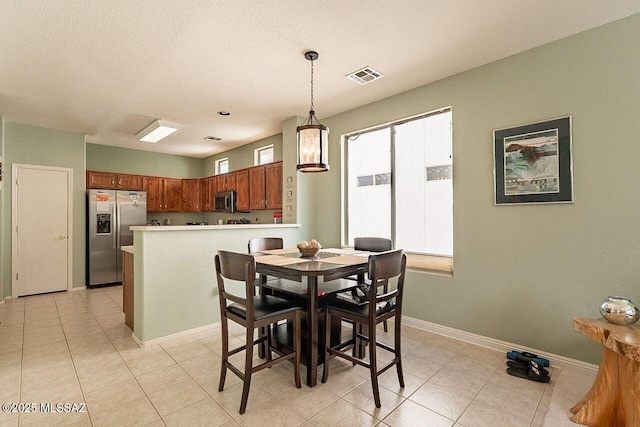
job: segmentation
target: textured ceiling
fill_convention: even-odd
[[[339,0],[232,0],[0,0],[0,115],[11,121],[88,134],[88,142],[203,158],[281,132],[281,122],[292,116],[304,116],[308,113],[310,68],[302,53],[316,49],[321,56],[315,63],[315,105],[318,118],[327,117],[600,25],[640,12],[639,0],[517,0]],[[156,144],[138,142],[133,136],[156,118],[181,124],[184,128]],[[361,87],[344,76],[364,66],[374,67],[386,77]],[[202,139],[210,135],[225,138],[221,143]],[[218,116],[219,110],[231,111],[231,117]]]

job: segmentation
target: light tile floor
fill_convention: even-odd
[[[57,425],[130,426],[263,426],[347,426],[360,425],[401,426],[547,426],[576,425],[567,420],[568,410],[588,389],[595,377],[551,368],[551,383],[543,384],[509,376],[505,371],[504,354],[409,327],[403,328],[403,361],[405,368],[405,389],[399,388],[394,368],[381,375],[381,409],[375,408],[367,369],[337,360],[332,362],[328,383],[311,388],[296,389],[293,384],[292,365],[287,363],[260,372],[253,377],[247,412],[243,416],[238,415],[241,381],[229,371],[224,392],[217,393],[220,364],[221,337],[218,331],[199,332],[159,344],[139,348],[131,338],[131,332],[124,324],[121,286],[42,295],[9,300],[0,307],[0,403],[37,403],[38,413],[0,412],[0,427]],[[85,403],[84,412],[41,413],[39,403]],[[392,334],[379,331],[383,341],[390,341]],[[242,366],[242,353],[234,360]]]

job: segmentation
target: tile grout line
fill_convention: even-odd
[[[107,334],[98,318],[95,315],[91,307],[86,302],[86,301],[82,294],[81,297],[85,302],[91,314],[109,341],[116,351],[118,355],[124,364],[136,383],[140,388],[143,392],[145,397],[149,402],[160,419],[164,423],[162,416],[159,413],[157,409],[153,403],[149,398],[146,392],[139,382],[135,375],[131,371],[129,366],[126,361],[122,356],[120,352],[111,339],[111,337]],[[113,301],[113,300],[107,293],[102,290],[100,292],[108,297]],[[90,416],[91,425],[93,425],[93,421]],[[104,413],[110,409],[103,411]]]

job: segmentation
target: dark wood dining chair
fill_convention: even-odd
[[[354,249],[371,252],[383,252],[393,250],[393,245],[392,240],[386,238],[372,237],[359,237],[354,239]],[[384,282],[379,285],[382,286],[385,293],[388,292],[388,283]],[[365,278],[364,283],[366,287],[365,290],[370,286],[370,281]],[[386,333],[388,330],[388,323],[386,320],[383,325]],[[365,292],[365,297],[369,293]]]
[[[401,249],[369,256],[368,275],[372,283],[368,302],[363,304],[355,304],[351,302],[339,299],[330,302],[325,306],[326,314],[324,367],[322,379],[323,384],[327,381],[329,374],[329,355],[345,358],[353,363],[369,368],[374,398],[376,407],[381,407],[378,382],[378,376],[395,365],[400,386],[404,389],[404,381],[401,357],[401,326],[402,302],[406,265],[406,256]],[[351,339],[330,347],[330,330],[329,325],[333,317],[353,322],[354,326]],[[394,347],[376,341],[376,325],[390,318],[394,318]],[[382,368],[378,369],[377,358],[377,351],[379,347],[394,354],[393,360]],[[358,339],[369,343],[369,362],[356,358],[356,350]],[[395,289],[378,294],[379,283],[398,279]],[[368,336],[364,335],[357,326],[364,325]],[[352,349],[352,355],[345,354],[348,349]]]
[[[259,238],[254,238],[249,240],[248,245],[248,252],[253,253],[267,250],[278,249],[283,249],[283,238],[267,237],[261,237]]]
[[[254,296],[255,258],[249,255],[223,251],[219,251],[215,258],[216,273],[219,293],[222,333],[222,361],[218,392],[223,392],[227,369],[237,375],[244,383],[239,413],[243,414],[246,409],[252,374],[281,362],[292,360],[294,364],[294,380],[297,388],[301,388],[300,373],[301,343],[301,308],[293,302],[269,295]],[[282,320],[292,321],[293,327],[293,350],[272,359],[271,354],[273,348],[272,343],[270,326]],[[229,350],[229,334],[228,323],[229,319],[245,327],[246,331],[245,345]],[[253,367],[253,353],[254,345],[264,343],[266,347],[266,361]],[[232,294],[225,286],[225,280],[245,282],[245,296]],[[245,350],[245,365],[243,372],[229,361],[229,357]],[[266,327],[266,335],[254,340],[255,329]]]

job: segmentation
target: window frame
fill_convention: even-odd
[[[215,175],[219,175],[227,173],[229,173],[230,168],[229,165],[229,159],[230,158],[227,157],[216,160],[215,161],[214,166],[215,164]],[[225,172],[221,172],[221,165],[226,162],[227,167],[227,171]]]
[[[254,151],[254,166],[259,166],[268,164],[276,162],[275,161],[275,159],[274,144],[270,144],[256,149]],[[272,158],[273,159],[269,162],[264,163],[260,163],[260,154],[264,151],[268,151],[266,150],[271,150]]]
[[[350,138],[356,138],[363,134],[378,131],[386,128],[390,128],[391,172],[391,216],[391,239],[395,249],[396,239],[396,191],[394,179],[396,171],[395,158],[395,131],[392,127],[451,111],[453,123],[453,106],[447,106],[438,109],[358,130],[342,134],[340,140],[342,148],[341,195],[342,200],[341,207],[341,241],[342,247],[348,247],[349,227],[349,216],[348,207],[349,193],[348,178],[349,174],[348,155],[348,143]],[[407,252],[408,258],[407,267],[416,270],[440,274],[453,275],[453,256]],[[450,133],[450,142],[453,168],[453,127]]]

